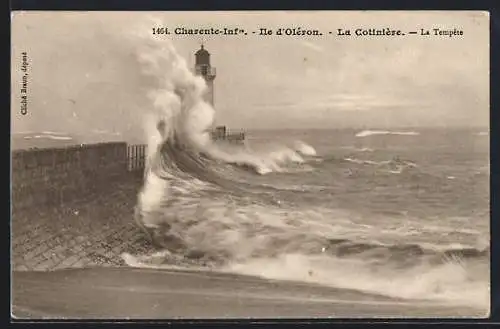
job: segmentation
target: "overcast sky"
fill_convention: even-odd
[[[206,48],[212,55],[212,65],[218,69],[215,85],[216,121],[234,128],[313,128],[435,126],[489,126],[489,23],[487,14],[479,12],[455,12],[240,12],[183,12],[167,13],[127,12],[38,12],[13,14],[12,51],[12,131],[55,130],[84,134],[93,130],[113,131],[129,137],[140,134],[142,114],[150,105],[141,81],[140,70],[129,35],[139,28],[153,28],[146,22],[149,15],[161,19],[166,27],[205,28],[219,26],[238,27],[249,31],[247,36],[203,36]],[[326,32],[359,28],[395,28],[405,32],[422,28],[461,29],[464,35],[455,37],[407,35],[403,37],[340,37]],[[260,36],[249,33],[261,27],[298,27],[318,29],[325,34],[319,37]],[[20,116],[20,66],[23,50],[29,54],[28,116]],[[171,35],[174,45],[192,66],[194,60],[193,55],[202,40],[201,36]],[[167,37],[159,36],[158,42]]]

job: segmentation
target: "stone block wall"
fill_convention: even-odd
[[[100,144],[81,145],[61,148],[19,150],[12,152],[12,177],[11,181],[12,187],[12,207],[14,211],[26,208],[45,205],[54,206],[79,198],[83,198],[98,190],[107,188],[128,173],[127,143],[102,143]]]

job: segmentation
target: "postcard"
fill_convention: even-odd
[[[12,219],[11,243],[12,275],[12,316],[17,319],[140,319],[415,318],[488,317],[490,310],[489,12],[476,11],[266,11],[154,12],[16,11],[12,13],[11,79]]]

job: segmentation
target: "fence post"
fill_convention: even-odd
[[[137,145],[134,145],[133,148],[133,170],[136,170],[136,165],[137,167],[136,160],[136,155]]]
[[[126,159],[127,163],[127,167],[128,171],[131,171],[130,160],[130,145],[127,145]]]
[[[141,169],[143,169],[145,165],[145,145],[142,145],[141,150]]]
[[[137,170],[138,164],[137,162],[138,158],[137,160],[138,156],[137,157],[138,149],[138,145],[135,145],[134,150],[134,162],[135,166],[134,166],[135,168],[133,169]]]

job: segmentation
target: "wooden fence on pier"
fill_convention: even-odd
[[[136,145],[128,145],[127,150],[128,166],[128,170],[130,171],[134,171],[143,170],[145,166],[146,154],[146,145],[140,144]]]

